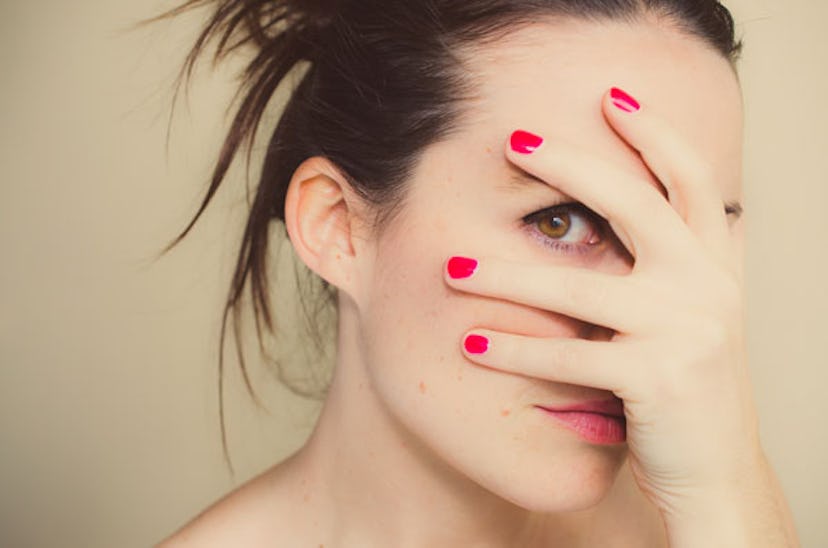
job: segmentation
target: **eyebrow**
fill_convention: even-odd
[[[508,178],[506,184],[500,186],[506,190],[513,191],[521,190],[531,186],[533,187],[539,184],[555,191],[547,182],[529,173],[513,171]],[[723,204],[724,211],[726,215],[734,215],[737,219],[742,216],[744,209],[742,204],[738,201],[724,201]]]

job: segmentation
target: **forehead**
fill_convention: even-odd
[[[502,39],[464,51],[463,56],[470,74],[475,78],[475,94],[468,102],[467,130],[479,144],[498,150],[512,130],[520,128],[538,132],[549,140],[562,139],[588,149],[657,184],[636,152],[615,134],[603,117],[600,108],[601,97],[612,85],[627,90],[647,108],[668,120],[711,165],[728,197],[735,198],[740,194],[741,174],[742,121],[741,91],[736,77],[727,60],[699,39],[680,31],[666,21],[646,20],[638,22],[589,22],[569,19],[542,21],[522,28]]]

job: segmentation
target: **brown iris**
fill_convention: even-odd
[[[539,230],[551,238],[561,238],[569,232],[571,225],[570,215],[566,212],[563,212],[545,216],[541,218],[537,224]]]

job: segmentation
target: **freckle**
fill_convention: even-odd
[[[486,148],[486,152],[490,154],[491,154],[492,150],[491,147],[487,146]]]
[[[309,498],[309,494],[305,493],[303,497],[303,500],[306,502],[308,502],[310,497]]]
[[[511,412],[511,410],[507,408],[505,408],[501,410],[501,415],[504,417],[509,416]]]
[[[421,394],[425,394],[426,392],[426,386],[424,382],[422,381],[420,381],[419,386],[419,390]]]

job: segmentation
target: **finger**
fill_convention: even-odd
[[[629,358],[628,343],[605,341],[593,341],[575,338],[540,338],[506,333],[484,329],[474,329],[465,335],[463,342],[463,352],[468,358],[476,363],[500,370],[535,378],[598,388],[612,391],[617,394],[626,393],[630,380],[635,378],[639,362]]]
[[[729,229],[722,195],[708,162],[667,121],[652,111],[642,107],[637,100],[617,88],[613,88],[604,95],[602,106],[604,113],[609,123],[622,138],[640,153],[647,166],[668,191],[669,200],[691,230],[714,256],[725,259],[729,256]]]
[[[449,259],[444,266],[444,277],[449,285],[459,290],[502,299],[562,314],[624,333],[641,333],[649,331],[652,324],[663,317],[663,300],[655,296],[631,276],[612,275],[588,269],[538,264],[512,262],[494,258],[473,258],[456,256]],[[660,308],[656,309],[656,303],[662,303]]]
[[[682,258],[695,238],[681,218],[655,187],[598,156],[573,145],[561,141],[547,142],[541,137],[519,130],[512,134],[506,153],[507,158],[521,168],[565,193],[578,199],[595,212],[609,221],[616,233],[636,260],[636,268],[653,260],[662,261],[669,257]],[[530,150],[521,145],[525,140],[534,138],[536,144],[541,139],[540,144]]]

